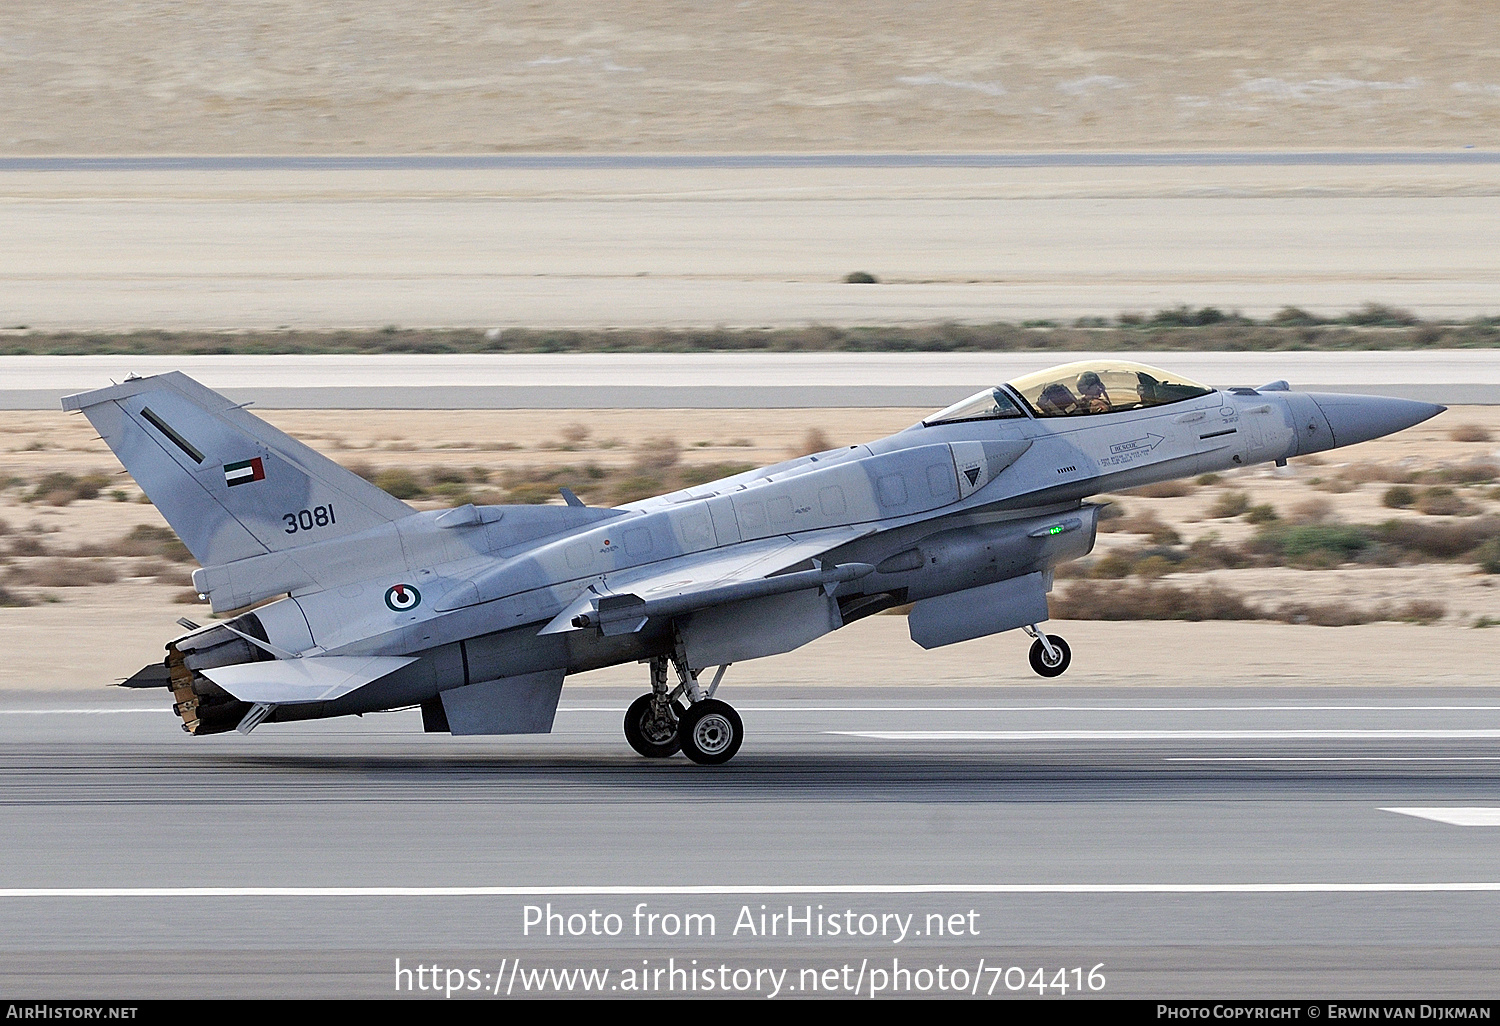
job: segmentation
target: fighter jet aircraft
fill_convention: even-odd
[[[186,731],[202,735],[281,722],[420,706],[426,731],[466,735],[549,732],[566,675],[635,660],[649,665],[650,688],[625,713],[625,739],[642,756],[723,764],[739,751],[744,733],[740,716],[715,694],[730,664],[789,651],[878,611],[910,602],[910,638],[927,649],[1018,629],[1032,636],[1030,667],[1047,678],[1065,672],[1072,656],[1064,639],[1043,632],[1054,566],[1092,551],[1100,506],[1085,500],[1099,493],[1317,452],[1386,435],[1431,418],[1444,407],[1394,398],[1293,392],[1283,380],[1257,388],[1214,389],[1136,362],[1103,358],[1038,371],[982,391],[884,439],[822,452],[617,508],[588,508],[568,492],[566,505],[474,506],[420,513],[179,372],[138,379],[65,398],[62,407],[85,414],[201,564],[193,583],[217,613],[238,613],[172,640],[163,663],[139,671],[127,685],[169,688]]]

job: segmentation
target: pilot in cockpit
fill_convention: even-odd
[[[1063,384],[1054,382],[1043,389],[1036,402],[1039,413],[1044,416],[1059,416],[1071,414],[1079,410],[1079,402],[1069,389]]]
[[[1098,373],[1089,369],[1081,373],[1077,380],[1079,395],[1079,406],[1082,412],[1095,413],[1106,413],[1111,411],[1113,406],[1105,386]]]

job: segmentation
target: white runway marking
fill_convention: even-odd
[[[938,884],[722,885],[397,886],[84,887],[24,887],[0,888],[0,899],[138,898],[391,897],[513,897],[647,895],[713,896],[866,894],[877,895],[967,894],[1257,894],[1334,893],[1500,893],[1500,881],[1459,881],[1451,882],[1346,882],[1218,883]]]
[[[1384,811],[1431,820],[1451,825],[1468,827],[1479,826],[1500,827],[1500,807],[1391,807],[1380,809]]]
[[[152,707],[94,708],[21,709],[0,709],[0,715],[87,715],[130,714],[172,712],[170,705]]]
[[[1500,729],[1365,729],[1175,730],[1171,729],[1065,730],[932,730],[888,731],[825,731],[829,734],[893,741],[1021,741],[1044,740],[1135,741],[1197,741],[1408,740],[1463,740],[1500,739]]]
[[[1162,761],[1171,762],[1211,763],[1352,762],[1479,762],[1500,761],[1500,756],[1302,756],[1180,757],[1167,757]]]
[[[1280,712],[1326,711],[1384,712],[1391,711],[1500,711],[1500,706],[1484,705],[1226,705],[1200,706],[1131,706],[1109,705],[1070,706],[1000,706],[930,705],[908,706],[880,705],[807,705],[763,706],[735,704],[740,712],[955,712],[959,713],[998,712],[1026,713],[1031,712],[1225,712],[1256,711]],[[624,712],[625,705],[612,706],[559,706],[558,712]]]

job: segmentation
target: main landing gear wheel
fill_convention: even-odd
[[[743,725],[738,713],[727,703],[712,699],[704,699],[690,706],[680,719],[678,733],[682,752],[695,763],[709,765],[722,764],[732,758],[740,748],[743,738]]]
[[[1060,636],[1046,635],[1055,652],[1050,656],[1040,638],[1033,642],[1029,655],[1030,665],[1035,672],[1044,677],[1055,677],[1060,675],[1070,666],[1071,654],[1068,644]]]
[[[679,700],[669,703],[663,716],[657,717],[653,693],[647,693],[635,700],[628,708],[624,718],[624,733],[628,743],[639,754],[648,758],[667,758],[677,753],[682,747],[679,738],[679,725],[686,708]]]

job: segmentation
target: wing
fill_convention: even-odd
[[[816,588],[830,588],[874,571],[868,564],[818,565],[820,555],[876,530],[872,525],[850,525],[792,536],[780,536],[660,562],[610,575],[606,585],[590,586],[539,632],[548,635],[592,626],[607,635],[639,631],[651,617],[674,616],[735,601]],[[812,569],[797,569],[812,560]]]

